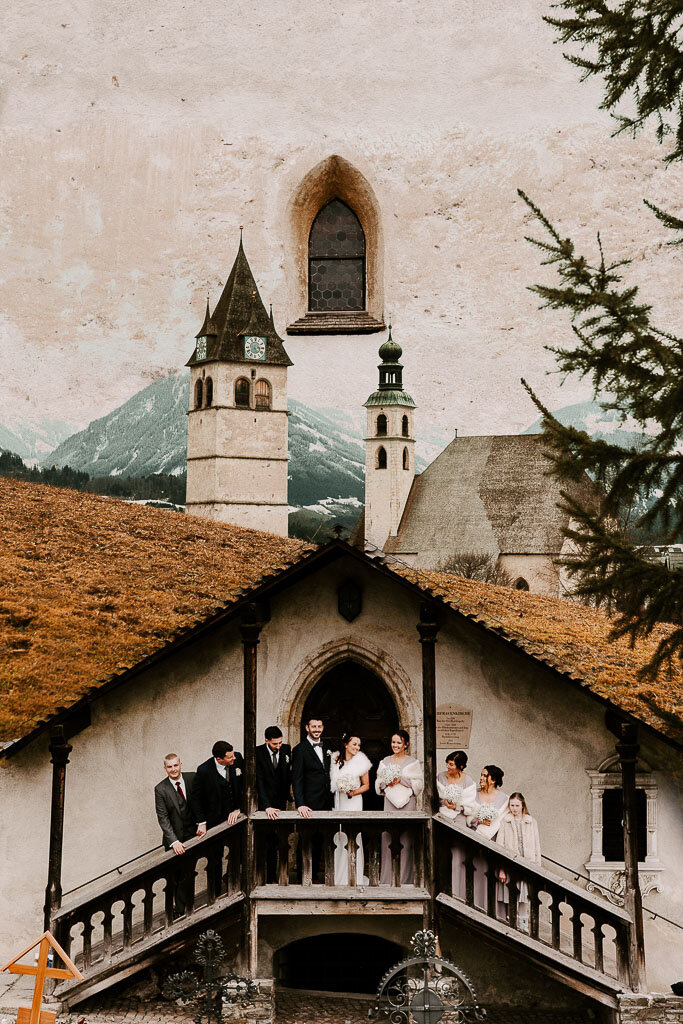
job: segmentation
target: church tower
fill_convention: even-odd
[[[190,368],[190,406],[188,418],[187,509],[191,514],[283,535],[288,535],[288,445],[287,370],[290,360],[261,299],[240,239],[238,254],[220,298],[211,315],[208,301],[203,325],[197,335],[194,353],[187,364]]]
[[[403,389],[402,379],[401,348],[393,339],[390,328],[389,337],[380,347],[379,382],[378,390],[371,394],[364,406],[367,410],[365,477],[365,543],[384,550],[388,537],[396,535],[415,474],[414,401]]]

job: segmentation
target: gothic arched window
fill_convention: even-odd
[[[200,409],[203,403],[203,383],[201,379],[197,379],[195,386],[195,408]]]
[[[403,415],[402,420],[402,436],[409,437],[409,421],[407,415]]]
[[[262,410],[271,408],[271,387],[268,381],[264,379],[260,379],[256,381],[255,390],[255,408]]]
[[[406,446],[403,450],[402,462],[404,470],[409,470],[409,454]]]
[[[365,309],[366,299],[366,253],[365,236],[360,222],[353,210],[339,199],[333,199],[321,208],[312,225],[309,236],[309,310],[317,312],[342,311],[360,311]]]
[[[239,378],[235,383],[235,405],[238,407],[249,408],[250,404],[250,383],[248,379],[244,378]]]
[[[377,451],[376,458],[376,469],[387,469],[387,455],[386,451],[384,447],[380,446]]]
[[[383,414],[379,414],[377,418],[376,429],[376,434],[379,436],[386,436],[387,432],[387,417]]]
[[[207,377],[205,383],[205,396],[204,400],[207,407],[211,406],[213,402],[213,382],[211,377]]]

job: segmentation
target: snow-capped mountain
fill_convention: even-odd
[[[15,423],[10,426],[0,423],[0,450],[7,450],[19,455],[27,465],[35,465],[58,446],[62,441],[73,433],[74,428],[72,424],[48,419],[37,421],[26,420]]]

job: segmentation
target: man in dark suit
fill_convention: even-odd
[[[198,825],[197,834],[201,836],[210,828],[223,823],[234,824],[239,816],[242,800],[242,793],[244,762],[241,754],[234,751],[233,747],[228,741],[220,740],[213,744],[212,757],[198,766],[193,791],[192,805]]]
[[[154,792],[156,816],[162,831],[164,849],[172,849],[177,856],[185,853],[184,843],[198,833],[197,824],[191,806],[195,777],[195,773],[183,773],[180,758],[174,753],[168,753],[164,759],[164,767],[167,777],[155,786]],[[184,912],[186,903],[185,886],[180,872],[174,887],[175,915],[179,916]]]
[[[291,781],[291,748],[283,742],[282,731],[276,726],[269,726],[265,731],[265,743],[255,748],[255,765],[258,802],[258,809],[265,812],[270,819],[277,819],[279,810],[285,810],[290,795]]]
[[[292,777],[295,803],[300,816],[308,818],[312,810],[327,810],[332,808],[332,794],[330,788],[330,774],[331,754],[321,739],[324,730],[323,721],[312,716],[305,725],[306,737],[292,751]]]

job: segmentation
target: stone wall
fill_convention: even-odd
[[[618,1024],[673,1024],[680,1024],[683,1020],[683,997],[668,995],[650,994],[648,995],[626,995],[619,998]]]

